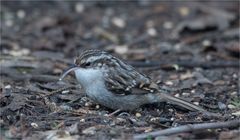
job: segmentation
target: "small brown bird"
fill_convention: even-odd
[[[136,69],[119,59],[106,52],[98,50],[87,50],[77,57],[74,62],[75,66],[70,68],[61,76],[60,80],[62,80],[69,72],[74,71],[76,77],[78,81],[82,86],[86,93],[88,97],[100,104],[106,107],[116,110],[133,110],[140,107],[141,105],[159,102],[168,102],[182,107],[191,111],[199,111],[204,112],[205,110],[200,107],[189,102],[183,100],[160,92],[159,87],[150,78],[143,74],[137,71]]]

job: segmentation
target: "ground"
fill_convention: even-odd
[[[1,1],[1,52],[0,61],[1,65],[0,98],[1,133],[2,139],[88,139],[130,139],[137,138],[138,134],[144,134],[148,132],[159,131],[188,124],[197,124],[213,122],[219,123],[223,122],[236,121],[235,125],[210,129],[192,131],[172,134],[168,137],[159,135],[153,136],[147,134],[146,139],[204,139],[238,139],[240,134],[239,127],[240,106],[239,79],[239,60],[240,56],[239,37],[239,1],[222,1],[194,2],[190,1],[180,2],[162,2],[139,0],[132,2],[108,2],[48,1]],[[114,111],[97,104],[87,97],[75,79],[73,74],[68,76],[62,82],[58,80],[63,71],[73,63],[73,58],[86,49],[94,49],[105,50],[122,59],[150,77],[168,94],[182,98],[200,106],[209,111],[218,115],[214,116],[185,110],[175,105],[164,103],[149,104],[130,112],[120,112],[110,117],[106,116]]]

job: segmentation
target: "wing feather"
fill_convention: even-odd
[[[119,65],[123,65],[122,66],[117,68],[107,69],[110,70],[106,73],[111,73],[111,75],[108,75],[108,74],[104,76],[105,80],[106,84],[105,82],[107,88],[114,93],[119,95],[134,94],[143,94],[155,91],[157,87],[158,86],[151,86],[153,87],[149,88],[153,83],[151,83],[151,79],[145,75],[136,71],[134,68],[128,65],[129,66],[124,66],[125,65],[123,62]]]

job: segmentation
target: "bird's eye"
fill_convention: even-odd
[[[85,62],[87,63],[83,63],[82,66],[85,67],[89,67],[90,66],[90,62]]]
[[[84,65],[86,66],[90,66],[90,62],[88,62]]]

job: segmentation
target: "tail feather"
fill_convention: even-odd
[[[198,106],[184,100],[179,98],[175,97],[165,94],[161,94],[161,98],[166,101],[172,103],[170,104],[174,104],[182,107],[191,111],[198,111],[205,112],[207,111],[202,108]]]

